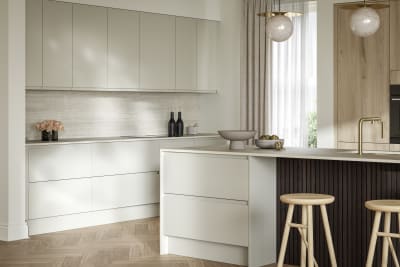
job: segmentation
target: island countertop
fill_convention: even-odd
[[[243,150],[230,150],[228,146],[220,146],[214,147],[189,148],[171,149],[163,149],[160,151],[169,152],[202,154],[204,154],[239,156],[264,157],[277,158],[291,158],[306,159],[329,160],[365,162],[388,163],[400,163],[400,153],[388,152],[366,152],[362,155],[358,155],[356,151],[349,150],[331,149],[317,148],[313,149],[309,148],[286,148],[279,151],[272,149],[260,149],[254,146],[250,146]]]

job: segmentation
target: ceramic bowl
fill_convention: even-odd
[[[256,146],[262,149],[275,149],[275,146],[276,142],[282,142],[282,147],[284,144],[284,139],[274,140],[266,140],[256,139],[255,142]]]
[[[217,132],[225,139],[230,141],[230,149],[235,150],[245,149],[245,142],[246,141],[254,137],[256,133],[255,131],[251,131],[233,130],[222,130]]]

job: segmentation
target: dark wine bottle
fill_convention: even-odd
[[[182,119],[181,112],[178,112],[178,118],[176,124],[176,136],[180,137],[184,135],[184,124]]]
[[[174,119],[174,112],[171,112],[170,115],[170,119],[168,123],[168,137],[174,137],[176,134],[176,123]]]

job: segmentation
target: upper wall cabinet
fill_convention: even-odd
[[[42,85],[42,30],[42,0],[26,0],[26,85],[32,87],[41,87]]]
[[[193,90],[197,89],[197,20],[195,19],[179,17],[176,17],[176,89],[189,90]]]
[[[198,90],[217,90],[219,86],[218,87],[217,59],[218,55],[217,50],[218,27],[218,23],[214,21],[198,20],[197,31],[198,36],[197,38],[198,54],[197,52],[198,60]]]
[[[364,141],[372,143],[389,143],[389,49],[389,9],[384,9],[378,10],[381,20],[381,26],[377,33],[367,38],[361,38],[354,35],[349,27],[352,11],[337,7],[335,11],[335,21],[336,27],[335,31],[336,49],[336,101],[337,123],[337,142],[357,142],[358,138],[358,121],[361,117],[372,116],[378,116],[382,118],[384,123],[384,139],[381,138],[380,124],[365,124]]]
[[[139,88],[139,12],[116,9],[108,9],[108,88]]]
[[[83,5],[74,5],[73,8],[73,64],[73,86],[76,88],[106,88],[107,84],[107,9],[102,7],[98,7]]]
[[[391,70],[393,70],[400,71],[400,2],[398,1],[390,1],[390,62]]]
[[[43,87],[61,87],[72,88],[72,8],[72,4],[46,0],[44,0],[43,3]]]
[[[175,89],[175,17],[171,16],[146,13],[140,13],[140,87],[144,89]]]

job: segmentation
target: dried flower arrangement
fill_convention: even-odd
[[[62,123],[62,122],[54,120],[45,120],[36,124],[36,129],[43,132],[44,131],[50,132],[53,131],[60,131],[64,130],[64,126]]]

